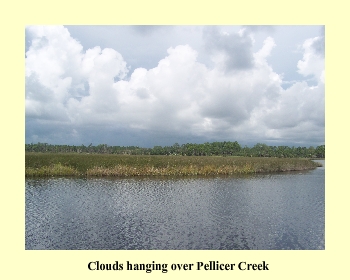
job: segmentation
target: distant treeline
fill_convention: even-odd
[[[143,148],[136,146],[110,146],[106,144],[102,144],[95,146],[91,144],[87,146],[83,145],[78,146],[72,145],[54,145],[45,143],[29,144],[25,144],[25,152],[31,152],[54,153],[86,153],[109,154],[145,155],[171,155],[194,156],[234,156],[257,157],[299,158],[325,158],[325,145],[317,146],[316,148],[311,146],[309,147],[269,146],[265,144],[258,143],[252,147],[242,147],[237,141],[233,142],[227,141],[229,142],[217,142],[198,144],[193,144],[189,143],[181,145],[177,143],[171,146],[155,146],[152,148]]]

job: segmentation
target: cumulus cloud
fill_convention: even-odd
[[[303,45],[304,54],[303,55],[303,59],[298,62],[298,72],[305,76],[312,76],[318,81],[324,83],[325,74],[324,70],[324,66],[325,44],[324,37],[314,37],[316,38],[311,38],[305,41]]]
[[[251,37],[246,32],[230,34],[226,32],[220,32],[217,27],[208,27],[204,32],[204,36],[207,49],[212,53],[212,59],[215,63],[217,67],[221,67],[224,71],[239,70],[243,70],[251,68],[253,65],[253,59],[252,46],[253,42]]]
[[[58,115],[60,119],[76,121],[81,113],[88,112],[92,118],[95,113],[107,113],[107,111],[114,110],[116,105],[116,98],[113,86],[115,78],[122,79],[125,75],[127,71],[126,64],[123,60],[122,56],[115,50],[106,48],[102,50],[98,46],[83,53],[83,48],[79,42],[72,38],[66,28],[59,26],[31,26],[26,29],[30,34],[32,41],[31,45],[26,53],[26,111],[28,117],[32,117],[36,114],[41,116],[41,118],[51,118]],[[81,112],[75,110],[81,108]],[[80,104],[75,108],[74,105]]]
[[[150,69],[136,68],[127,79],[127,63],[116,49],[96,47],[85,50],[80,43],[70,35],[66,28],[58,26],[28,26],[26,32],[30,35],[31,41],[26,53],[26,141],[46,140],[52,144],[59,139],[63,142],[91,141],[95,138],[98,143],[120,144],[135,144],[137,138],[147,135],[150,145],[162,144],[161,139],[167,139],[172,142],[185,142],[185,139],[220,140],[239,140],[256,139],[252,142],[263,141],[267,139],[292,142],[302,138],[322,140],[324,128],[324,55],[322,55],[322,38],[311,38],[303,44],[304,55],[297,65],[300,73],[306,76],[311,75],[317,79],[318,85],[310,87],[306,82],[297,82],[285,91],[281,86],[283,78],[273,71],[267,60],[276,45],[273,37],[267,37],[258,52],[253,52],[254,39],[252,33],[243,31],[231,34],[221,32],[216,28],[205,28],[205,44],[215,63],[210,67],[198,61],[198,51],[187,45],[179,45],[168,48],[166,56],[158,62],[157,66]],[[121,138],[126,142],[120,143]]]

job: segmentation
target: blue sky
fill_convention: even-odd
[[[26,26],[26,143],[46,142],[52,144],[78,145],[83,144],[134,145],[148,147],[178,143],[217,141],[237,141],[243,145],[251,145],[260,142],[270,145],[313,146],[324,144],[325,132],[325,70],[324,66],[325,48],[324,26]]]

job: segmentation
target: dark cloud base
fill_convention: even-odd
[[[305,138],[299,139],[279,139],[257,138],[234,138],[224,137],[220,135],[208,137],[198,136],[190,133],[181,135],[178,133],[163,133],[159,131],[146,131],[124,128],[107,128],[102,126],[98,127],[82,127],[75,131],[73,126],[61,123],[56,123],[54,127],[51,123],[45,123],[31,119],[27,119],[26,123],[25,144],[36,143],[44,143],[62,145],[88,145],[92,143],[93,145],[106,144],[112,146],[135,146],[147,148],[151,148],[155,146],[170,146],[176,143],[182,144],[191,143],[197,143],[231,141],[238,141],[241,146],[246,146],[251,147],[258,143],[262,143],[271,146],[301,146],[306,147],[324,145],[324,135],[310,135]]]

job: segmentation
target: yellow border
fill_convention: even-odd
[[[1,33],[0,53],[3,60],[1,64],[1,145],[2,149],[1,166],[1,275],[3,279],[127,279],[135,277],[154,279],[202,278],[239,279],[324,279],[335,278],[344,279],[349,275],[346,260],[348,245],[347,239],[348,203],[344,200],[349,197],[348,180],[344,175],[346,171],[341,159],[346,159],[348,146],[347,139],[348,102],[348,66],[348,8],[342,5],[346,1],[337,1],[327,2],[298,0],[290,2],[280,1],[239,1],[239,3],[218,0],[207,4],[203,1],[154,1],[72,1],[62,0],[57,2],[33,0],[34,1],[6,1],[1,6]],[[287,24],[309,24],[326,25],[326,135],[327,157],[326,182],[326,250],[322,251],[24,251],[24,244],[24,93],[24,26],[32,24],[226,24],[270,24],[274,25]],[[123,271],[119,272],[92,272],[87,269],[88,262],[96,260],[103,262],[125,261],[144,262],[190,263],[213,260],[228,263],[241,261],[256,262],[266,261],[269,265],[270,271],[203,272],[199,271],[152,273]]]

